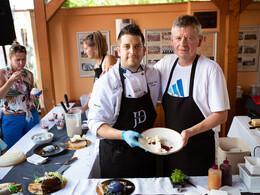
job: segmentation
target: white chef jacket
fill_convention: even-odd
[[[101,77],[95,82],[89,103],[88,124],[90,130],[93,135],[97,137],[97,129],[103,124],[107,124],[112,126],[116,123],[119,113],[121,104],[122,92],[123,90],[120,78],[119,71],[119,60],[106,74]],[[149,85],[150,95],[155,108],[159,94],[160,86],[160,78],[158,70],[144,65],[140,65],[143,66],[139,68],[138,72],[132,73],[128,70],[126,68],[123,74],[125,77],[124,81],[125,89],[125,97],[130,98],[137,98],[141,97],[148,92],[147,85]]]

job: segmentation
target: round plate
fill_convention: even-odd
[[[4,183],[0,184],[0,191],[1,191],[12,185],[16,187],[18,190],[18,192],[22,192],[22,188],[21,184],[13,183]]]
[[[34,149],[34,153],[40,155],[44,157],[52,156],[58,154],[62,152],[66,149],[66,145],[64,143],[60,142],[53,142],[45,144],[39,146]],[[58,147],[58,149],[55,149],[55,150],[51,152],[47,152],[44,154],[42,154],[43,150],[43,149],[45,146],[49,146],[50,145],[57,145]]]
[[[43,194],[42,188],[41,187],[41,183],[37,183],[35,180],[31,182],[28,186],[28,191],[32,193],[33,194]],[[62,189],[66,186],[67,180],[64,180],[62,184],[61,190]]]
[[[128,195],[134,192],[135,188],[135,186],[131,181],[123,179],[109,179],[111,180],[106,180],[102,182],[96,187],[96,191],[98,195],[102,195],[107,191],[109,184],[113,181],[119,181],[121,183],[125,186],[126,186],[126,191],[121,195]]]
[[[80,140],[82,141],[77,141],[74,143],[70,141],[69,141],[65,143],[66,145],[66,149],[71,150],[75,150],[84,148],[90,145],[91,143],[91,141],[87,140]]]
[[[143,148],[152,153],[160,155],[168,155],[177,152],[182,149],[183,145],[182,136],[176,131],[171,129],[165,128],[152,128],[142,132],[141,135],[144,137],[138,139],[139,142]],[[160,138],[163,145],[168,147],[171,149],[167,152],[158,152],[156,149],[156,145],[152,144],[148,144],[147,137],[155,137],[157,134]]]

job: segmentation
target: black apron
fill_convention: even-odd
[[[156,171],[156,156],[138,147],[131,148],[124,140],[116,140],[104,139],[100,141],[100,146],[99,150],[100,158],[101,178],[134,178],[155,177]],[[153,104],[151,99],[150,94],[149,86],[147,84],[148,91],[145,95],[139,98],[129,98],[125,97],[124,77],[122,72],[121,65],[119,65],[119,70],[121,81],[123,88],[121,104],[119,115],[116,122],[113,127],[120,130],[132,130],[140,133],[147,129],[152,128],[157,115]]]
[[[94,78],[94,82],[99,78],[103,71],[102,68],[102,64],[106,55],[104,55],[100,64],[99,67],[94,69],[95,74]]]
[[[183,149],[178,152],[164,157],[164,176],[170,176],[174,169],[179,169],[183,171],[186,175],[193,176],[204,176],[208,175],[208,169],[214,164],[215,158],[215,145],[214,130],[208,130],[208,131],[198,134],[189,138],[187,145]],[[196,104],[193,98],[193,89],[195,73],[198,58],[198,54],[193,63],[191,73],[189,91],[189,97],[181,97],[181,98],[169,95],[167,92],[171,81],[172,75],[177,63],[178,57],[176,60],[172,68],[164,95],[163,94],[162,104],[165,114],[165,123],[166,127],[177,131],[180,133],[184,130],[191,127],[205,119],[199,108]]]

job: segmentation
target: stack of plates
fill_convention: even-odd
[[[239,174],[241,179],[244,183],[250,192],[255,193],[260,192],[260,158],[257,157],[245,156],[245,163],[240,163],[238,164],[239,170]]]

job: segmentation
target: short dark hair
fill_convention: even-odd
[[[124,35],[136,35],[141,37],[143,45],[144,45],[145,41],[143,34],[141,30],[137,24],[131,24],[129,25],[128,25],[121,29],[121,30],[118,36],[117,41],[120,42],[121,37]]]
[[[173,28],[176,27],[190,27],[197,28],[198,32],[198,36],[202,36],[201,25],[197,18],[195,16],[189,15],[183,15],[176,18],[177,19],[173,22],[172,29],[172,35],[173,33]]]

